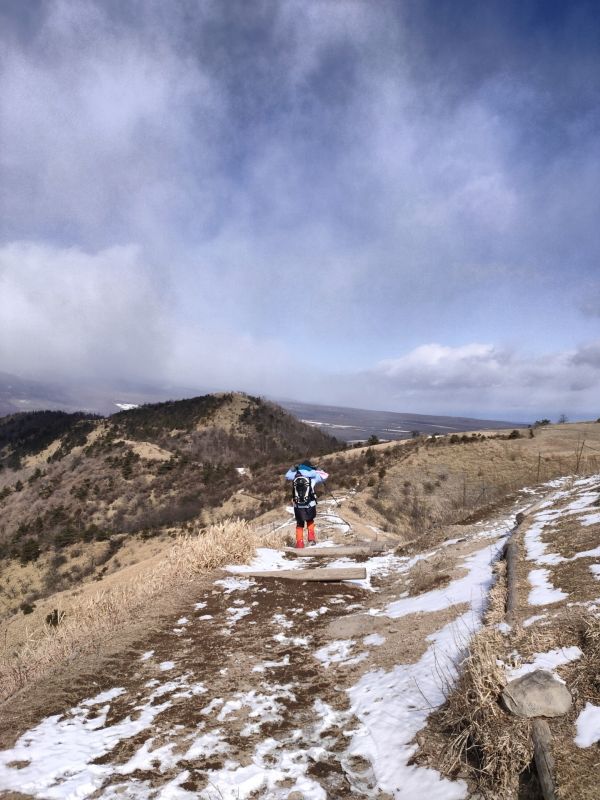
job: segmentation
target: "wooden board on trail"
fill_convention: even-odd
[[[341,545],[343,546],[323,547],[307,547],[303,548],[285,547],[285,552],[291,555],[299,557],[324,558],[329,558],[349,556],[370,556],[382,552],[386,548],[382,545],[373,546],[371,545]]]
[[[362,567],[350,567],[346,568],[326,568],[262,571],[244,572],[244,576],[256,578],[266,578],[285,579],[301,581],[329,581],[362,580],[366,579],[366,569]]]

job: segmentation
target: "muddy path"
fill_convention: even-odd
[[[220,573],[163,627],[112,658],[107,672],[82,676],[77,687],[78,700],[67,710],[44,718],[14,741],[4,733],[0,755],[0,796],[56,798],[203,798],[207,800],[254,798],[308,799],[413,797],[416,790],[429,792],[431,799],[468,797],[466,785],[447,781],[433,770],[413,765],[414,737],[443,697],[453,666],[480,614],[491,579],[491,564],[512,522],[512,512],[490,522],[462,529],[460,538],[449,537],[434,549],[409,557],[389,553],[359,560],[367,567],[368,580],[350,583],[320,583],[248,578],[242,571]],[[416,565],[443,559],[443,581],[432,580],[430,589],[410,595]],[[256,556],[282,566],[323,566],[322,559],[298,559],[271,551]],[[358,562],[343,558],[338,567]]]

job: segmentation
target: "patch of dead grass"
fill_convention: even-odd
[[[497,657],[504,651],[505,641],[495,625],[504,620],[506,589],[506,563],[502,559],[494,565],[495,581],[488,594],[488,605],[484,618],[486,625],[470,641],[467,654],[460,666],[460,677],[457,684],[449,692],[445,705],[431,716],[425,733],[420,737],[421,753],[419,760],[426,762],[450,777],[470,778],[484,797],[512,799],[517,796],[519,775],[531,761],[532,753],[528,721],[508,715],[500,706],[499,699],[506,682],[505,672]]]
[[[494,582],[488,593],[488,604],[484,616],[484,621],[486,625],[495,625],[504,621],[505,613],[505,606],[507,586],[507,571],[506,562],[503,558],[494,562],[493,569]]]
[[[408,573],[409,587],[409,594],[413,596],[418,595],[445,586],[450,582],[452,575],[452,571],[448,567],[448,555],[437,554],[438,555],[417,562]]]
[[[256,547],[280,545],[283,537],[278,533],[258,534],[244,520],[230,520],[215,525],[205,530],[183,535],[176,539],[163,561],[144,572],[139,572],[134,580],[75,599],[64,619],[56,628],[44,624],[29,631],[19,647],[2,646],[0,650],[0,700],[5,699],[27,684],[63,663],[97,647],[102,640],[116,632],[141,613],[146,605],[176,585],[229,563],[244,563],[253,557]]]
[[[508,715],[499,705],[499,696],[506,683],[504,670],[497,662],[497,655],[503,647],[502,637],[495,628],[484,628],[470,643],[468,656],[461,666],[462,670],[459,682],[440,713],[440,721],[447,738],[446,750],[442,758],[443,770],[449,774],[455,774],[465,766],[478,783],[478,787],[484,796],[492,798],[512,798],[516,796],[519,775],[531,761],[532,751],[529,734],[529,721]]]

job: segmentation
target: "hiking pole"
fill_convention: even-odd
[[[325,490],[331,497],[335,503],[337,507],[340,507],[340,503],[329,489],[326,484],[324,486]]]
[[[247,497],[254,499],[260,502],[268,502],[268,499],[263,497],[263,498],[255,496],[249,493],[242,489],[243,490],[237,490],[239,491],[235,494],[240,494]]]

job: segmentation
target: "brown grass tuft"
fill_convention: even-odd
[[[586,646],[586,650],[589,650],[592,659],[595,655],[600,661],[600,617],[596,616],[590,614],[585,621],[585,629],[584,633]]]
[[[500,559],[494,562],[493,568],[494,582],[488,593],[488,604],[484,614],[484,623],[489,626],[504,622],[506,595],[507,590],[506,563],[505,559]]]

